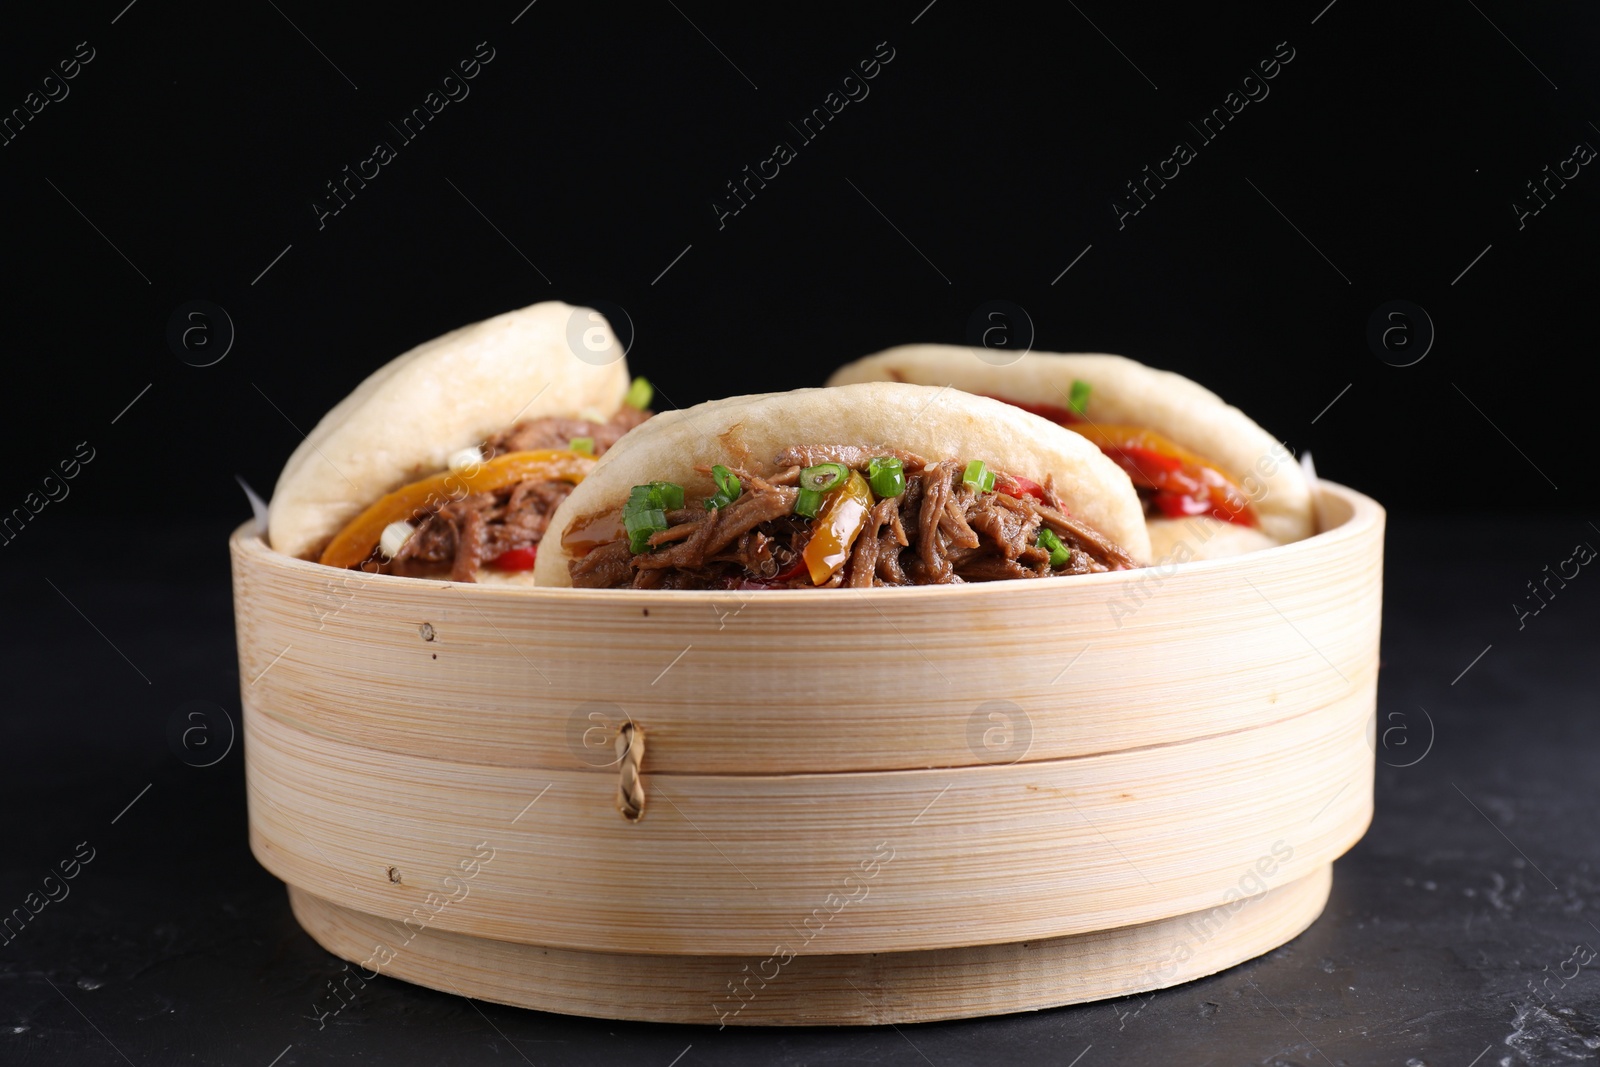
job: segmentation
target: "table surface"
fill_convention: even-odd
[[[0,911],[23,906],[63,860],[92,857],[0,951],[0,1062],[8,1064],[235,1064],[284,1067],[313,1064],[622,1063],[643,1067],[746,1063],[1138,1063],[1504,1067],[1600,1060],[1600,917],[1600,845],[1591,818],[1600,799],[1596,590],[1600,579],[1549,580],[1539,612],[1526,584],[1561,570],[1578,543],[1600,544],[1600,529],[1581,519],[1391,520],[1380,688],[1377,813],[1368,835],[1336,865],[1333,895],[1321,920],[1285,947],[1217,975],[1152,995],[987,1020],[868,1029],[758,1030],[618,1023],[562,1017],[479,1003],[380,977],[320,1029],[312,1005],[342,966],[295,925],[282,886],[256,864],[247,847],[239,746],[208,768],[179,761],[167,737],[197,700],[239,713],[224,525],[184,525],[119,532],[117,559],[106,560],[103,529],[61,521],[0,552],[0,585],[10,606],[4,654],[7,848],[0,855]]]

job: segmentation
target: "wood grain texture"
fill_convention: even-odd
[[[293,887],[300,916],[325,939],[368,922],[411,933],[419,981],[461,980],[493,999],[617,1017],[668,1018],[691,1009],[665,992],[606,1007],[600,985],[655,986],[675,968],[707,978],[734,957],[764,958],[786,943],[794,974],[817,973],[819,1014],[774,997],[770,1021],[915,1019],[1002,1011],[1155,987],[1139,934],[1200,910],[1293,898],[1281,908],[1247,906],[1263,919],[1173,970],[1190,977],[1281,943],[1321,908],[1329,864],[1360,837],[1370,819],[1384,512],[1366,497],[1324,482],[1317,503],[1325,533],[1245,557],[1077,578],[935,588],[757,593],[504,588],[351,574],[280,556],[242,529],[232,539],[252,848],[264,866]],[[628,722],[650,739],[641,770],[647,809],[637,822],[619,815],[617,733]],[[874,1005],[844,1005],[839,980],[866,974]]]
[[[650,770],[660,773],[787,774],[977,765],[1015,758],[1051,760],[1180,742],[1311,713],[1371,684],[1376,674],[1381,588],[1383,511],[1362,495],[1323,482],[1319,503],[1327,532],[1243,558],[1060,579],[866,591],[664,592],[489,587],[338,571],[278,555],[244,529],[233,537],[235,607],[246,711],[370,750],[420,754],[477,766],[587,770],[608,760],[615,727],[630,717],[650,732]],[[989,731],[994,704],[1026,729],[1026,736]]]
[[[1249,730],[1178,744],[1075,759],[932,770],[746,776],[645,774],[650,807],[637,823],[618,814],[614,773],[474,765],[368,749],[302,731],[269,715],[247,712],[245,734],[252,848],[267,870],[289,883],[344,906],[399,922],[421,915],[430,927],[501,940],[601,951],[683,954],[751,954],[769,949],[773,938],[840,911],[804,949],[807,954],[900,951],[1056,937],[1149,921],[1216,905],[1232,889],[1251,893],[1327,865],[1363,834],[1371,815],[1373,753],[1368,740],[1374,694],[1370,686],[1320,711]],[[491,853],[464,891],[459,868],[476,850]],[[1271,877],[1250,874],[1265,862]]]
[[[289,890],[295,916],[326,949],[356,965],[345,982],[353,994],[373,970],[440,990],[505,1004],[581,1016],[709,1025],[872,1025],[913,1023],[1033,1010],[1144,992],[1200,978],[1275,948],[1301,932],[1322,912],[1332,875],[1325,866],[1260,895],[1197,913],[1119,929],[1023,943],[870,955],[786,956],[784,934],[757,956],[666,957],[583,952],[501,942],[430,929],[397,931],[387,921],[330,903],[302,890]],[[1140,1002],[1130,1000],[1125,1012],[1136,1013]]]

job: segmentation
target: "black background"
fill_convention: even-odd
[[[444,330],[540,299],[625,307],[637,332],[629,362],[678,407],[720,395],[819,383],[836,364],[898,342],[966,340],[970,313],[993,298],[1026,308],[1043,350],[1111,350],[1188,373],[1244,408],[1295,450],[1312,449],[1322,471],[1405,511],[1576,510],[1590,460],[1565,444],[1594,404],[1577,382],[1588,366],[1597,195],[1587,166],[1519,230],[1512,202],[1582,141],[1596,146],[1593,9],[1453,3],[1402,8],[1362,0],[1247,6],[997,8],[955,2],[789,7],[586,6],[552,0],[523,5],[323,10],[254,2],[234,8],[140,0],[75,8],[5,33],[1,107],[12,108],[83,40],[97,56],[0,154],[14,452],[0,483],[7,511],[83,439],[98,457],[59,510],[108,515],[190,512],[243,515],[233,473],[267,493],[300,434],[376,365]],[[1401,369],[1382,362],[1366,343],[1368,316],[1395,298],[1426,308],[1438,337],[1423,362]],[[182,363],[165,340],[170,315],[194,298],[225,307],[237,337],[223,362],[199,369]],[[885,40],[896,57],[813,143],[801,145],[790,129]],[[1210,145],[1185,125],[1215,107],[1282,41],[1296,56]],[[496,56],[411,144],[390,128],[485,40]],[[1199,156],[1120,230],[1110,203],[1184,138]],[[721,229],[711,203],[783,138],[799,157]],[[383,139],[399,156],[320,229],[312,203]]]
[[[1596,198],[1589,166],[1520,230],[1511,204],[1581,141],[1599,146],[1594,9],[1469,0],[1401,9],[1367,0],[1217,7],[923,5],[755,8],[685,3],[342,9],[265,0],[235,6],[119,1],[7,13],[0,44],[0,115],[87,40],[96,57],[1,153],[8,460],[0,477],[1,516],[86,440],[96,458],[0,551],[3,908],[13,907],[79,839],[100,849],[73,892],[0,952],[0,1061],[26,1063],[248,1063],[419,1062],[670,1063],[809,1062],[961,1063],[1111,1063],[1548,1064],[1593,1055],[1600,1001],[1587,971],[1551,1013],[1531,1005],[1525,987],[1566,959],[1599,905],[1593,595],[1581,579],[1522,628],[1508,605],[1594,532],[1588,450]],[[1130,1024],[1131,1000],[990,1021],[892,1030],[746,1033],[586,1022],[472,1003],[386,979],[326,1031],[308,1015],[339,964],[296,928],[279,885],[248,854],[240,752],[207,769],[184,765],[165,731],[192,699],[239,713],[225,536],[248,512],[233,475],[264,491],[310,425],[372,369],[412,345],[464,323],[545,298],[623,306],[637,331],[629,362],[678,407],[723,394],[819,383],[836,364],[897,342],[965,342],[972,311],[996,298],[1027,309],[1041,349],[1113,350],[1191,374],[1391,511],[1380,711],[1406,716],[1412,748],[1380,752],[1375,825],[1339,866],[1327,917],[1289,946],[1219,976],[1157,994]],[[711,203],[884,40],[896,57],[797,159],[720,231]],[[1121,231],[1110,203],[1282,41],[1296,58]],[[484,40],[496,58],[321,231],[311,203]],[[1391,367],[1367,345],[1368,317],[1396,298],[1425,307],[1438,337],[1421,363]],[[215,366],[187,366],[165,337],[174,310],[194,299],[225,307],[237,338]]]

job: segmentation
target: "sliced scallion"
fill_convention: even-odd
[[[725,507],[741,495],[742,487],[738,477],[724,465],[716,464],[710,469],[717,493],[705,500],[704,505],[707,510]]]
[[[989,470],[983,460],[971,460],[963,472],[962,483],[972,485],[978,492],[991,491],[995,485],[995,476],[993,471]]]
[[[832,462],[825,462],[804,468],[799,474],[799,484],[801,488],[819,493],[825,493],[841,485],[849,475],[849,470],[843,464]]]
[[[629,496],[624,506],[624,514],[633,511],[659,506],[652,485],[634,485],[630,490]]]
[[[655,494],[655,499],[659,502],[658,506],[669,510],[682,508],[684,504],[684,488],[679,484],[663,481],[655,481],[648,484]]]
[[[1084,416],[1091,390],[1089,383],[1076,379],[1072,382],[1069,392],[1069,408],[1075,415]]]
[[[1045,549],[1049,552],[1049,563],[1052,568],[1058,568],[1068,563],[1071,557],[1071,551],[1053,530],[1047,527],[1041,527],[1036,540],[1036,546]]]
[[[568,444],[568,450],[592,456],[595,452],[595,439],[591,436],[571,438]]]
[[[819,511],[823,500],[823,493],[802,487],[797,494],[795,505],[795,513],[808,518],[815,518]]]
[[[646,378],[640,376],[634,378],[624,398],[624,403],[628,406],[636,409],[643,410],[649,406],[653,397],[653,386]]]
[[[668,528],[664,510],[657,508],[644,507],[624,514],[624,525],[629,537],[630,550],[634,553],[642,553],[650,548],[649,540],[652,535]]]
[[[668,529],[666,511],[681,508],[683,504],[683,488],[675,483],[659,481],[633,487],[623,509],[623,519],[632,552],[639,553],[649,549],[649,539],[653,534]]]
[[[867,471],[868,481],[874,495],[881,499],[899,497],[905,491],[904,464],[900,458],[891,456],[878,456],[869,460]]]

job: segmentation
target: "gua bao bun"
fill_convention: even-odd
[[[880,382],[729,398],[656,417],[620,442],[570,495],[553,518],[536,570],[537,584],[653,588],[789,588],[914,584],[1067,574],[1139,566],[1148,560],[1149,544],[1140,505],[1127,475],[1082,437],[1016,407],[953,390]]]

